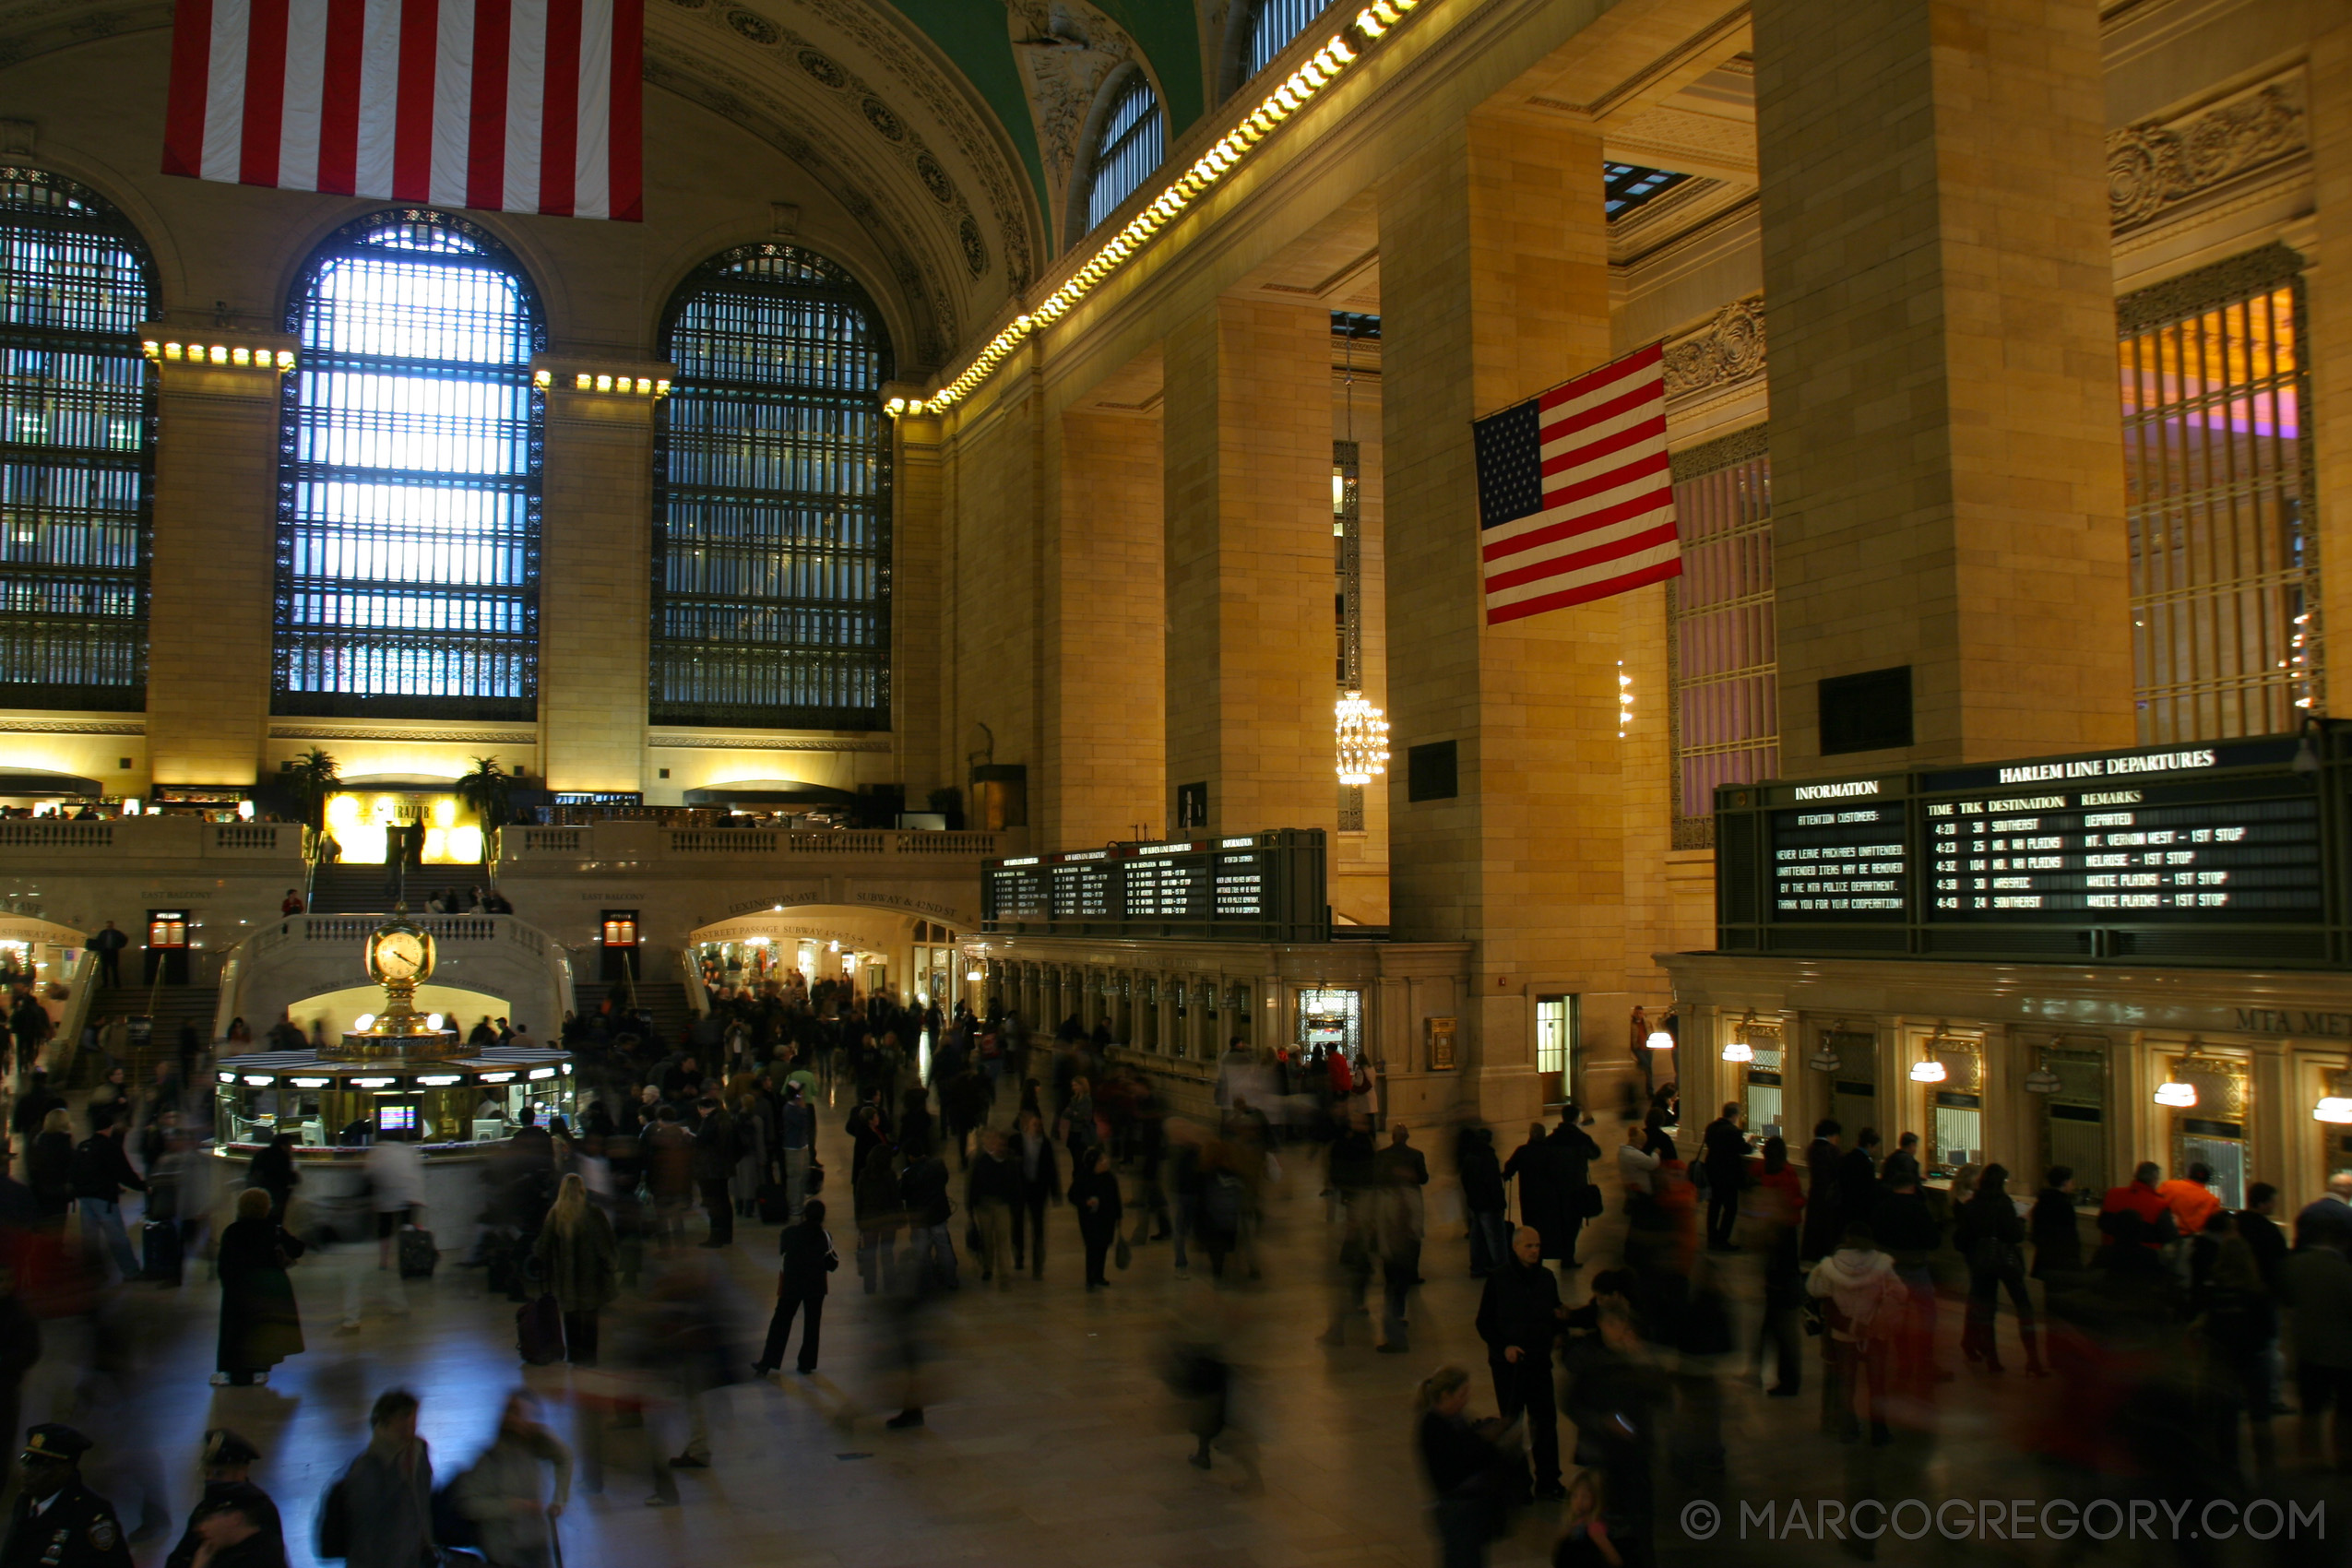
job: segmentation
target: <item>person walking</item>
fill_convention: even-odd
[[[1701,1168],[1707,1178],[1706,1246],[1714,1252],[1734,1252],[1732,1235],[1749,1158],[1742,1111],[1737,1101],[1724,1103],[1721,1115],[1703,1130]]]
[[[1762,1260],[1764,1292],[1758,1355],[1770,1344],[1776,1351],[1775,1381],[1767,1391],[1769,1396],[1794,1397],[1801,1391],[1801,1335],[1799,1319],[1804,1295],[1800,1250],[1806,1200],[1802,1183],[1788,1160],[1785,1141],[1776,1136],[1764,1139],[1762,1155],[1752,1166],[1741,1210],[1751,1222],[1752,1241]]]
[[[1481,1279],[1492,1273],[1508,1253],[1507,1194],[1499,1159],[1494,1150],[1492,1130],[1482,1126],[1468,1129],[1457,1154],[1457,1171],[1467,1221],[1470,1277]]]
[[[958,1268],[950,1219],[956,1208],[949,1194],[951,1178],[945,1163],[934,1146],[926,1146],[919,1155],[910,1149],[907,1165],[900,1177],[901,1206],[908,1218],[914,1266],[925,1272],[931,1289],[959,1289]]]
[[[1557,1278],[1542,1261],[1542,1236],[1534,1227],[1522,1225],[1513,1236],[1511,1259],[1486,1280],[1476,1319],[1476,1331],[1488,1348],[1490,1367],[1503,1420],[1510,1421],[1525,1414],[1528,1429],[1536,1497],[1562,1498],[1557,1404],[1554,1388],[1554,1348],[1566,1310],[1561,1301]]]
[[[128,1122],[115,1122],[84,1140],[75,1150],[71,1165],[71,1181],[86,1251],[93,1253],[104,1248],[125,1284],[138,1279],[144,1265],[126,1234],[120,1208],[120,1196],[125,1186],[145,1193],[148,1185],[130,1162],[124,1147]]]
[[[1576,1253],[1578,1237],[1586,1219],[1599,1212],[1598,1194],[1590,1190],[1590,1161],[1600,1155],[1600,1148],[1582,1128],[1580,1110],[1572,1100],[1562,1108],[1559,1126],[1550,1134],[1546,1143],[1551,1160],[1561,1239],[1558,1255],[1564,1269],[1581,1268]]]
[[[2043,1282],[2045,1292],[2067,1290],[2079,1281],[2083,1265],[2081,1236],[2073,1195],[2074,1173],[2069,1166],[2054,1165],[2046,1169],[2044,1184],[2037,1193],[2027,1219],[2028,1233],[2034,1251],[2031,1277]]]
[[[535,1399],[527,1390],[517,1389],[506,1397],[493,1442],[451,1485],[451,1499],[459,1514],[473,1525],[480,1549],[493,1568],[548,1568],[559,1560],[552,1535],[568,1503],[574,1466],[572,1452],[539,1418]],[[552,1491],[543,1476],[552,1471]]]
[[[33,1195],[36,1217],[43,1225],[62,1229],[74,1194],[75,1147],[69,1113],[60,1105],[49,1110],[40,1122],[26,1156],[27,1183]]]
[[[247,1184],[269,1193],[272,1202],[272,1218],[283,1224],[292,1191],[302,1181],[291,1152],[299,1141],[293,1134],[281,1132],[275,1134],[267,1145],[255,1155],[247,1169]]]
[[[1502,1168],[1505,1181],[1515,1181],[1520,1225],[1537,1230],[1545,1258],[1562,1256],[1564,1224],[1564,1205],[1556,1182],[1556,1163],[1551,1156],[1542,1123],[1531,1123],[1526,1141],[1510,1156]]]
[[[1120,1189],[1107,1149],[1097,1144],[1086,1147],[1081,1155],[1083,1174],[1074,1177],[1069,1189],[1069,1201],[1076,1213],[1085,1251],[1085,1279],[1087,1291],[1109,1288],[1104,1265],[1117,1237],[1123,1210]]]
[[[887,1141],[878,1141],[870,1146],[853,1178],[854,1219],[859,1231],[858,1260],[865,1294],[894,1290],[897,1268],[896,1239],[903,1216],[897,1156]]]
[[[429,1444],[416,1433],[420,1401],[408,1390],[396,1388],[378,1396],[370,1413],[370,1443],[347,1467],[321,1507],[317,1556],[345,1559],[350,1568],[415,1568],[436,1562],[432,1527],[433,1465]]]
[[[972,1161],[967,1177],[967,1208],[979,1238],[979,1250],[983,1281],[993,1279],[1001,1289],[1010,1289],[1013,1264],[1010,1248],[1012,1218],[1021,1200],[1021,1176],[1002,1133],[991,1128],[981,1134],[980,1152]]]
[[[119,930],[113,921],[108,920],[101,932],[90,936],[88,945],[98,957],[101,986],[106,988],[117,988],[121,986],[120,956],[128,944],[128,935]]]
[[[610,1218],[589,1200],[583,1176],[573,1171],[564,1177],[533,1246],[533,1255],[540,1265],[547,1293],[554,1298],[562,1316],[566,1360],[576,1366],[596,1366],[600,1348],[600,1313],[618,1294],[619,1241]]]
[[[729,1194],[736,1160],[737,1139],[732,1119],[715,1096],[704,1095],[696,1103],[699,1118],[693,1134],[692,1173],[707,1214],[708,1229],[701,1246],[714,1248],[731,1245],[733,1238],[733,1212]]]
[[[1835,1118],[1817,1121],[1805,1155],[1808,1189],[1804,1229],[1800,1243],[1800,1261],[1811,1262],[1827,1256],[1839,1243],[1843,1223],[1838,1202],[1838,1174],[1843,1157],[1838,1142],[1843,1127]]]
[[[1962,1343],[1967,1360],[1981,1362],[1988,1372],[2000,1373],[2005,1370],[1998,1355],[1997,1331],[1998,1291],[2005,1288],[2015,1309],[2029,1377],[2049,1375],[2040,1359],[2032,1298],[2026,1287],[2023,1247],[2027,1229],[2006,1191],[2008,1173],[2003,1165],[1988,1164],[1978,1175],[1976,1191],[1957,1211],[1954,1241],[1969,1269],[1969,1294]]]
[[[1063,1202],[1063,1190],[1055,1142],[1047,1136],[1040,1115],[1032,1109],[1023,1112],[1018,1121],[1011,1151],[1019,1174],[1019,1207],[1012,1218],[1011,1251],[1014,1270],[1022,1269],[1026,1252],[1033,1278],[1041,1280],[1045,1263],[1046,1206]]]
[[[1862,1427],[1857,1406],[1867,1412],[1872,1443],[1883,1444],[1892,1438],[1887,1422],[1888,1332],[1907,1310],[1910,1292],[1895,1273],[1894,1258],[1878,1248],[1869,1226],[1849,1223],[1838,1249],[1813,1267],[1806,1281],[1807,1294],[1824,1302],[1823,1430],[1845,1442],[1856,1441]]]
[[[755,1375],[765,1377],[779,1370],[795,1314],[802,1319],[802,1336],[797,1368],[802,1374],[814,1373],[818,1364],[822,1311],[829,1289],[828,1275],[838,1268],[837,1252],[824,1224],[827,1209],[820,1199],[807,1201],[798,1223],[785,1227],[779,1236],[779,1275],[778,1295],[761,1355],[753,1369]]]
[[[2314,1226],[2304,1242],[2288,1257],[2284,1273],[2287,1303],[2292,1310],[2297,1383],[2300,1407],[2299,1443],[2306,1462],[2318,1462],[2322,1452],[2321,1423],[2332,1411],[2337,1472],[2352,1474],[2352,1255],[2346,1255],[2352,1238],[2334,1226]]]
[[[787,1080],[777,1121],[788,1213],[799,1213],[810,1194],[807,1184],[814,1151],[815,1120],[802,1083]]]
[[[260,1189],[247,1188],[237,1196],[236,1218],[220,1235],[216,1261],[222,1293],[214,1384],[242,1386],[266,1382],[268,1369],[305,1348],[297,1300],[288,1270],[306,1248],[270,1217],[270,1196]]]
[[[1467,1416],[1471,1377],[1464,1368],[1451,1364],[1439,1367],[1420,1383],[1416,1395],[1416,1445],[1423,1473],[1434,1494],[1432,1515],[1440,1544],[1440,1568],[1483,1568],[1489,1560],[1489,1544],[1503,1533],[1512,1490],[1506,1463],[1494,1439],[1499,1421],[1473,1422]]]

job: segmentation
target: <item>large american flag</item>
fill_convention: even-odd
[[[163,172],[216,181],[484,209],[641,220],[641,126],[644,0],[177,0]]]
[[[1480,544],[1488,624],[1497,624],[1617,594],[1681,574],[1667,446],[1662,344],[1655,344],[1474,423],[1481,519]]]

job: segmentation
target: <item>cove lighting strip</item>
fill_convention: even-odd
[[[632,377],[626,374],[594,374],[583,372],[571,376],[572,389],[582,392],[667,398],[672,383],[667,378]],[[533,385],[543,391],[550,389],[556,379],[553,373],[546,369],[534,371]]]
[[[1255,109],[1158,196],[1034,310],[1019,315],[992,340],[955,379],[928,398],[887,399],[884,410],[891,417],[943,412],[976,390],[1022,340],[1068,312],[1106,278],[1124,265],[1160,230],[1252,153],[1258,144],[1360,58],[1364,52],[1428,0],[1372,0],[1341,33],[1332,36],[1306,63],[1281,82]]]

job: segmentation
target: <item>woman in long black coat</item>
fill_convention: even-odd
[[[1109,1287],[1103,1265],[1119,1231],[1123,1210],[1120,1190],[1107,1149],[1098,1145],[1083,1153],[1084,1170],[1070,1184],[1068,1200],[1076,1214],[1086,1253],[1086,1281],[1088,1290]]]
[[[247,1188],[238,1195],[237,1218],[220,1233],[217,1260],[222,1300],[215,1383],[243,1386],[266,1379],[267,1369],[305,1348],[296,1297],[287,1269],[305,1248],[271,1218],[271,1195],[261,1188]]]
[[[63,1226],[73,1198],[72,1164],[74,1148],[69,1114],[62,1108],[49,1110],[27,1153],[28,1182],[34,1194],[37,1215],[43,1225]]]

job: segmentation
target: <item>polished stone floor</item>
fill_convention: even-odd
[[[1432,1230],[1407,1356],[1374,1355],[1370,1317],[1352,1317],[1343,1348],[1318,1343],[1332,1304],[1326,1222],[1313,1171],[1296,1158],[1269,1213],[1263,1282],[1249,1290],[1217,1291],[1203,1268],[1179,1282],[1166,1243],[1145,1246],[1108,1292],[1086,1294],[1070,1213],[1055,1210],[1046,1281],[983,1289],[967,1259],[964,1285],[933,1317],[922,1431],[884,1429],[902,1396],[890,1314],[861,1292],[847,1256],[829,1302],[819,1374],[741,1385],[711,1396],[713,1467],[679,1475],[682,1507],[650,1507],[646,1432],[614,1433],[601,1492],[580,1491],[561,1532],[569,1568],[765,1562],[873,1568],[946,1562],[1196,1568],[1289,1564],[1423,1565],[1437,1560],[1410,1439],[1413,1384],[1440,1361],[1484,1367],[1471,1322],[1478,1298],[1445,1187],[1431,1188]],[[90,1468],[134,1529],[146,1511],[172,1516],[169,1535],[142,1544],[139,1563],[159,1562],[194,1496],[196,1435],[214,1423],[235,1427],[267,1451],[256,1476],[284,1508],[296,1563],[305,1563],[317,1497],[363,1440],[364,1410],[379,1390],[403,1384],[422,1396],[422,1429],[448,1475],[485,1443],[504,1393],[521,1384],[543,1396],[556,1428],[577,1445],[598,1419],[582,1400],[613,1386],[559,1367],[525,1369],[513,1354],[513,1307],[451,1259],[398,1318],[372,1297],[362,1334],[335,1335],[349,1279],[380,1291],[373,1247],[351,1256],[312,1256],[296,1269],[310,1348],[255,1389],[209,1387],[218,1295],[197,1265],[178,1291],[139,1286],[123,1300],[133,1360],[119,1383],[86,1377],[88,1329],[61,1325],[28,1386],[26,1417],[76,1420],[106,1443]],[[2031,1497],[2043,1490],[2015,1443],[2053,1384],[2014,1377],[1946,1384],[1938,1445],[1881,1457],[1886,1495]],[[1728,1475],[1704,1489],[1716,1500],[1840,1495],[1850,1455],[1815,1435],[1815,1399],[1766,1400],[1752,1372],[1725,1378]],[[1263,1456],[1264,1490],[1249,1491],[1228,1458],[1206,1475],[1186,1465],[1191,1442],[1160,1373],[1171,1341],[1221,1334],[1245,1376],[1236,1415]],[[742,1322],[747,1361],[772,1289],[773,1228],[745,1224],[713,1274]],[[1819,1543],[1695,1542],[1675,1525],[1689,1494],[1667,1488],[1658,1562],[1825,1562]],[[1882,1562],[2056,1561],[2051,1545],[1948,1544],[1933,1537],[1882,1543]],[[1515,1565],[1549,1562],[1558,1505],[1526,1510],[1493,1561]],[[2171,1561],[2116,1543],[2097,1562]],[[683,1431],[657,1411],[653,1431],[674,1449]],[[2270,1549],[2217,1562],[2288,1562]],[[1607,1221],[1586,1255],[1610,1254]],[[1473,1410],[1493,1408],[1481,1369]],[[1944,1340],[1956,1334],[1957,1304],[1946,1305]]]

